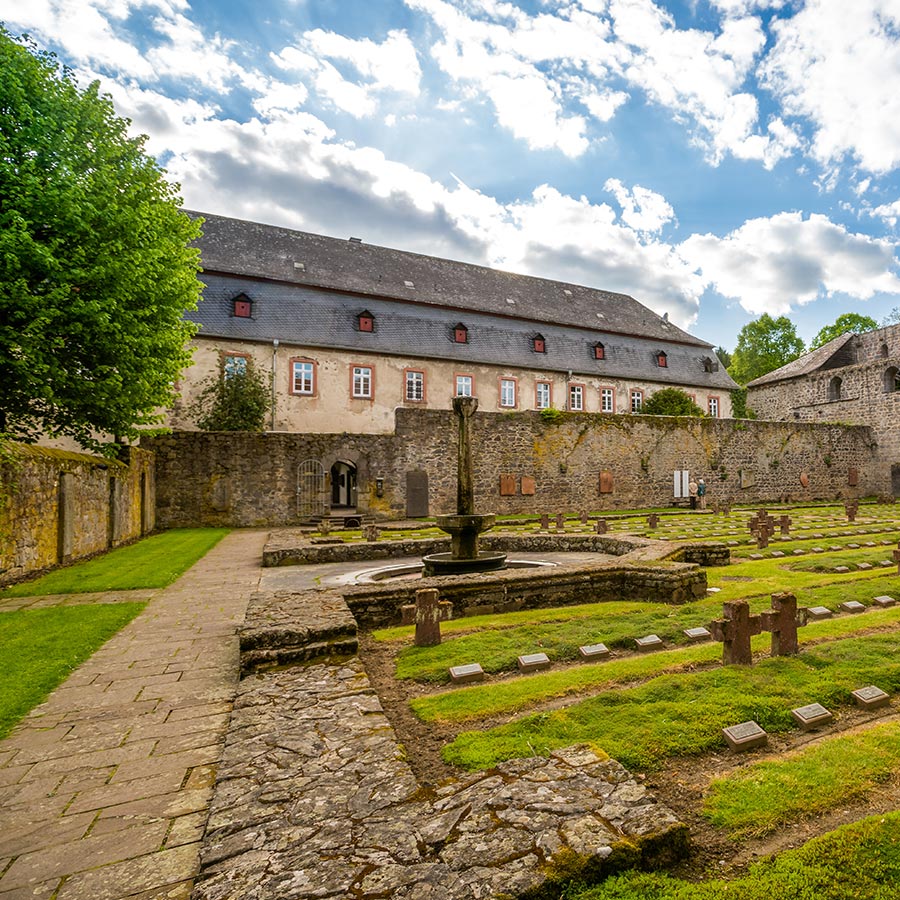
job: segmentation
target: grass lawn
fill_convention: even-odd
[[[900,883],[900,812],[860,820],[815,839],[797,849],[783,853],[776,859],[754,865],[745,877],[730,881],[715,879],[697,883],[676,879],[663,874],[632,871],[611,878],[596,887],[579,891],[570,889],[565,895],[568,900],[721,900],[726,897],[735,900],[896,900]]]
[[[98,648],[144,608],[144,603],[83,605],[18,611],[0,614],[0,738],[4,737],[27,712],[45,699],[47,695]]]
[[[228,533],[228,529],[200,528],[196,529],[175,529],[151,536],[131,545],[113,550],[101,556],[53,571],[37,579],[8,587],[0,592],[0,597],[21,597],[51,594],[86,593],[119,590],[163,588],[169,585],[201,558]]]

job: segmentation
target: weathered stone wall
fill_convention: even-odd
[[[144,450],[129,447],[122,461],[105,459],[51,448],[14,444],[7,444],[0,465],[0,584],[18,580],[32,573],[94,554],[133,539],[153,529],[155,518],[153,455]]]
[[[476,413],[473,428],[476,504],[480,511],[505,514],[570,512],[671,504],[673,497],[673,470],[686,468],[707,481],[709,502],[754,503],[786,498],[801,502],[889,492],[889,478],[878,464],[878,450],[871,428],[794,422],[771,422],[618,415],[562,414],[547,422],[537,413]],[[456,511],[456,426],[451,412],[397,409],[395,435],[221,434],[179,432],[142,443],[157,454],[157,512],[161,526],[216,525],[291,525],[302,520],[298,512],[298,469],[305,460],[319,460],[327,473],[337,459],[358,466],[359,511],[394,517],[406,515],[406,480],[408,472],[426,472],[430,515]],[[604,490],[601,494],[600,472],[608,473]],[[529,493],[528,479],[534,480],[534,494]]]
[[[853,339],[854,362],[849,365],[820,370],[810,375],[753,388],[748,393],[748,405],[760,415],[770,419],[822,423],[826,421],[870,426],[878,445],[875,477],[886,485],[881,493],[890,493],[890,467],[900,464],[900,387],[896,377],[900,367],[900,327],[893,326],[858,336]]]

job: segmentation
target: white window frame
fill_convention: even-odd
[[[631,389],[630,396],[631,401],[630,408],[632,413],[639,413],[642,408],[644,396],[644,391],[637,389]]]
[[[472,375],[455,375],[455,396],[460,397],[472,397],[474,388],[474,380]]]
[[[372,399],[373,395],[373,371],[371,367],[363,366],[352,366],[352,395],[353,399]]]
[[[585,390],[584,385],[578,384],[570,384],[568,387],[568,409],[571,411],[584,411]]]
[[[422,402],[425,398],[425,372],[417,370],[406,370],[405,375],[405,381],[404,396],[406,401],[411,402]]]
[[[606,413],[615,413],[615,393],[613,388],[608,387],[600,388],[600,400],[601,412]]]
[[[710,417],[718,418],[720,410],[719,396],[708,396],[708,413]]]
[[[537,381],[535,387],[535,397],[536,409],[547,409],[551,408],[551,383],[546,381]]]
[[[223,360],[223,378],[226,380],[236,375],[246,375],[248,366],[248,359],[246,355],[242,354],[225,354]]]
[[[504,378],[500,378],[500,406],[503,408],[515,408],[517,401],[517,384],[514,379]]]
[[[292,363],[292,394],[297,395],[312,396],[315,391],[315,363],[307,360],[294,360]]]

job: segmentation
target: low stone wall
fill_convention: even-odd
[[[706,595],[707,575],[698,565],[683,563],[662,563],[651,565],[596,563],[570,568],[510,570],[487,574],[472,574],[463,579],[451,577],[424,578],[414,583],[404,582],[362,586],[344,591],[344,598],[360,626],[364,628],[378,628],[401,622],[401,606],[415,602],[415,591],[425,588],[437,588],[442,601],[452,602],[454,617],[537,608],[544,608],[614,600],[635,600],[676,604],[686,603]]]
[[[328,543],[317,543],[295,530],[282,530],[271,533],[263,552],[263,567],[405,558],[449,551],[450,537],[344,543],[338,539]],[[506,534],[498,532],[483,535],[480,539],[481,549],[510,553],[517,552],[592,552],[621,557],[647,544],[640,539],[586,534]]]
[[[93,555],[137,538],[155,528],[154,455],[138,448],[128,448],[120,461],[43,447],[19,444],[4,444],[0,464],[0,584],[9,583],[58,565]]]

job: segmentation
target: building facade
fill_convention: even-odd
[[[481,410],[496,412],[551,409],[590,413],[636,413],[658,388],[681,387],[711,417],[730,417],[733,382],[719,363],[712,345],[681,330],[628,296],[380,247],[215,216],[207,216],[200,245],[205,287],[199,309],[191,315],[198,323],[193,366],[184,374],[180,401],[171,412],[170,426],[191,429],[190,406],[208,378],[227,377],[251,364],[270,386],[272,401],[267,431],[318,433],[391,433],[397,408],[449,409],[453,395],[476,396]]]
[[[768,420],[858,424],[870,426],[878,447],[879,464],[889,476],[893,495],[900,496],[900,324],[861,334],[845,334],[783,367],[748,383],[748,406]]]

